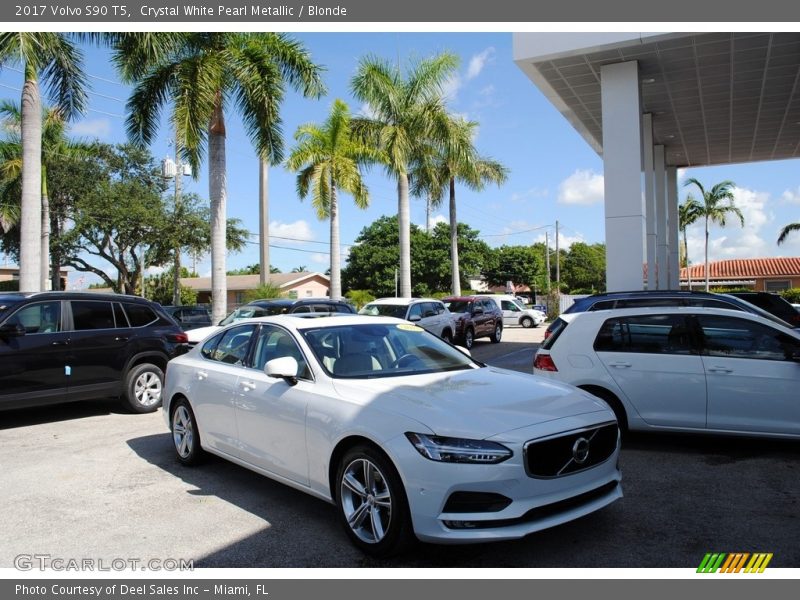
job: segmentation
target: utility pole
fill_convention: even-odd
[[[269,221],[268,198],[268,185],[269,165],[264,158],[259,160],[259,237],[260,259],[260,276],[259,281],[262,286],[266,284],[270,276],[269,241]]]
[[[556,219],[555,228],[555,234],[556,238],[555,241],[556,263],[556,278],[557,290],[560,295],[560,265],[559,242],[559,223]]]
[[[545,249],[546,278],[546,293],[549,294],[550,290],[550,262],[549,239],[549,231],[546,231],[545,234],[546,238]]]
[[[181,187],[183,172],[180,155],[180,145],[178,132],[176,128],[175,147],[175,186],[174,213],[177,217],[181,211]],[[181,260],[180,244],[176,243],[174,250],[173,277],[173,294],[172,303],[175,307],[181,304],[180,291],[180,282]]]

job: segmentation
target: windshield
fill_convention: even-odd
[[[219,324],[221,326],[227,325],[245,319],[257,317],[276,315],[285,313],[288,309],[287,307],[278,305],[265,307],[245,305],[235,310],[222,320]]]
[[[446,303],[447,308],[450,312],[459,313],[470,313],[470,302],[461,300],[455,300]]]
[[[358,314],[372,316],[386,316],[404,319],[408,308],[408,305],[388,304],[368,304],[360,310]]]
[[[421,328],[411,324],[369,324],[349,325],[302,330],[302,333],[319,363],[329,375],[335,378],[379,378],[476,368],[480,366],[459,350]]]
[[[12,301],[8,301],[3,298],[0,302],[0,323],[2,323],[3,319],[10,313],[12,309],[16,306],[17,302]]]

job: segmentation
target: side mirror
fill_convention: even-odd
[[[267,376],[275,378],[282,378],[288,382],[291,386],[297,384],[298,364],[295,358],[291,357],[282,357],[268,361],[263,368]]]
[[[416,314],[411,316],[408,319],[408,321],[413,322],[417,322],[421,320],[421,316]]]
[[[475,308],[477,309],[473,309],[472,314],[478,316],[476,315],[480,315],[484,314],[484,310],[480,308]]]
[[[11,324],[5,324],[0,327],[0,337],[5,338],[17,337],[24,336],[26,332],[25,328],[21,324],[17,323]]]

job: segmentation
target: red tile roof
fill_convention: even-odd
[[[800,277],[800,257],[790,257],[788,258],[764,258],[723,260],[710,263],[709,272],[709,279],[735,279],[782,276],[789,276]],[[705,264],[699,264],[686,268],[682,268],[680,272],[681,281],[688,279],[689,271],[693,280],[705,279]]]

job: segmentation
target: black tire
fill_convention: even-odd
[[[465,332],[463,340],[463,344],[466,349],[470,350],[474,344],[474,330],[470,327],[468,327]]]
[[[191,466],[200,463],[205,457],[205,453],[201,446],[201,440],[195,416],[189,402],[183,398],[176,401],[172,407],[170,418],[170,430],[172,434],[173,445],[178,461],[184,465]]]
[[[131,368],[125,378],[123,398],[127,407],[137,413],[148,413],[156,411],[162,405],[162,399],[164,375],[159,367],[150,363],[142,363]]]
[[[451,330],[447,329],[446,329],[442,332],[441,339],[451,344],[453,343],[453,336]]]
[[[521,326],[524,328],[531,328],[535,326],[533,319],[529,317],[523,317],[520,322]]]
[[[333,493],[336,499],[337,511],[341,523],[352,542],[364,553],[376,557],[387,557],[395,555],[408,548],[415,540],[404,486],[393,464],[382,452],[370,446],[365,445],[352,448],[343,457],[338,467]],[[366,490],[367,472],[371,475],[372,487]]]
[[[490,336],[490,341],[495,344],[500,342],[502,338],[502,325],[499,323],[497,323],[494,328],[493,332]]]

